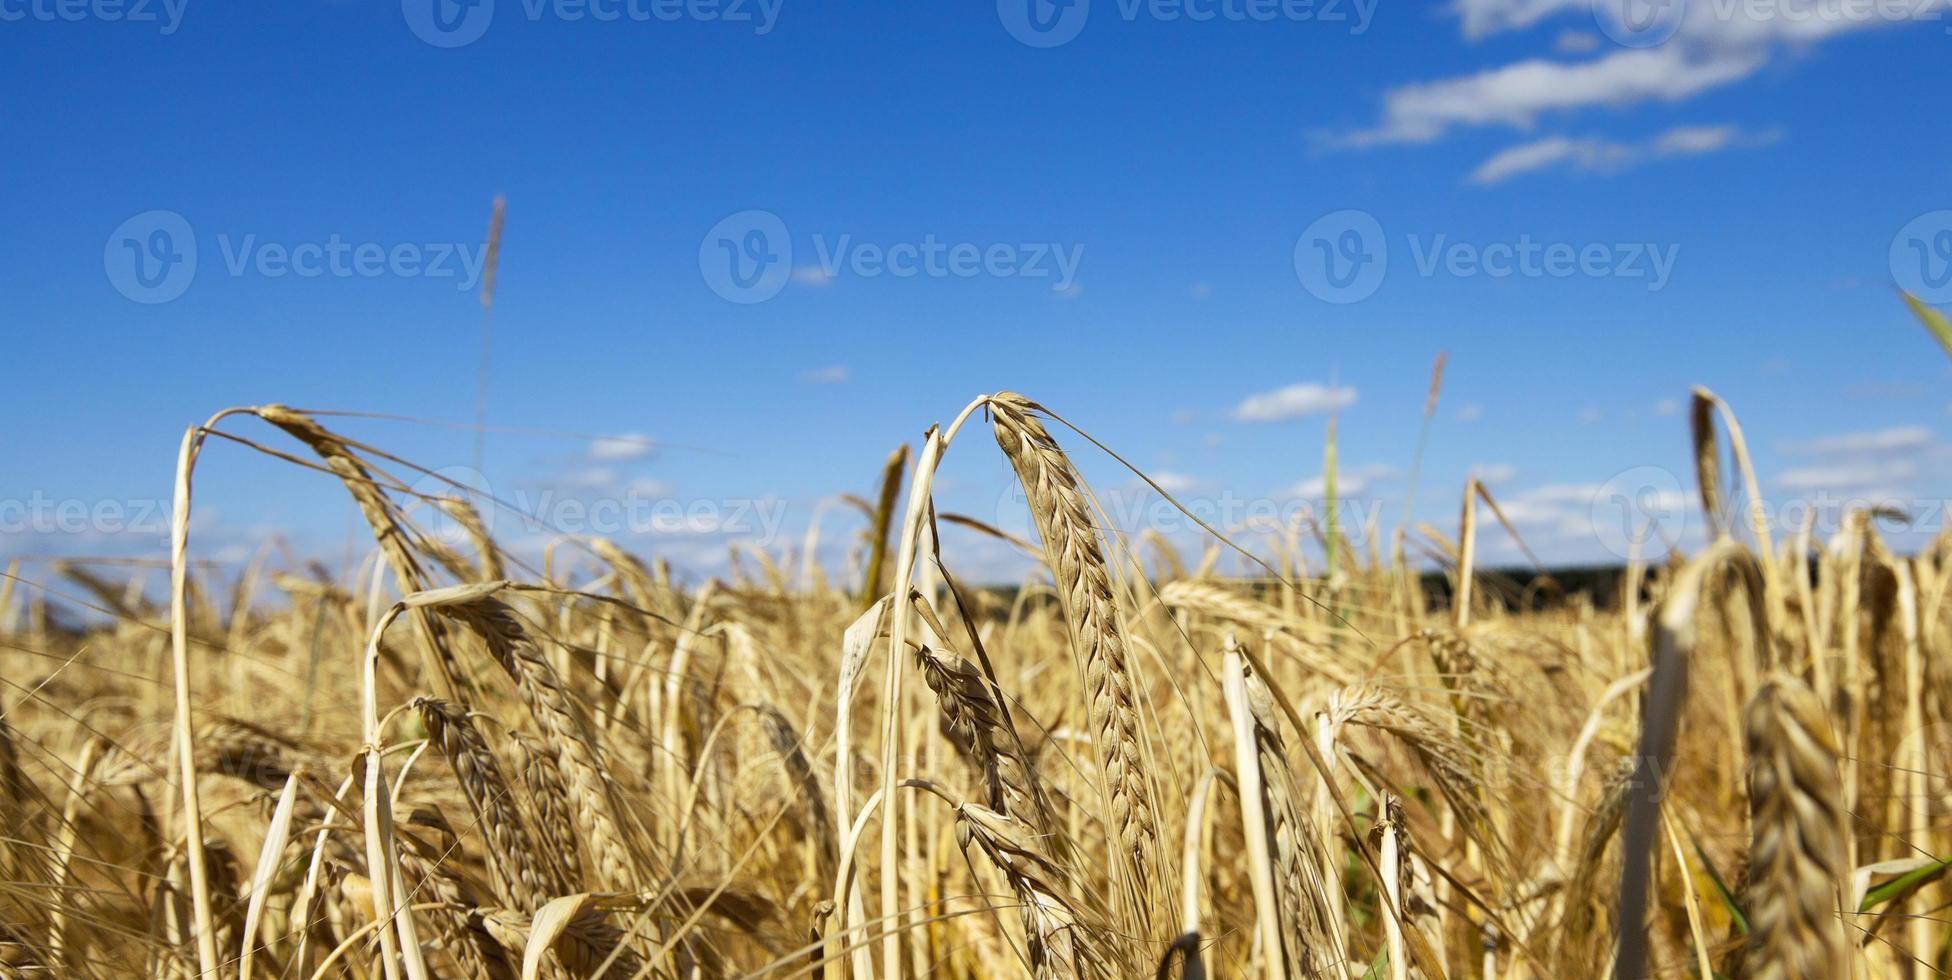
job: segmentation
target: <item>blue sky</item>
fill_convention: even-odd
[[[1941,0],[1811,10],[1799,0],[1693,0],[1628,16],[1573,0],[1463,0],[1453,5],[1008,0],[951,4],[529,0],[239,3],[0,0],[0,122],[15,149],[0,159],[11,202],[0,235],[7,346],[0,381],[12,394],[0,553],[156,554],[158,534],[48,526],[47,507],[166,499],[180,432],[223,406],[273,402],[468,423],[473,417],[481,314],[472,288],[491,199],[506,197],[483,478],[500,497],[674,501],[698,519],[630,528],[632,546],[707,571],[722,559],[735,501],[777,504],[777,553],[832,495],[867,491],[885,453],[984,392],[1015,388],[1049,405],[1193,499],[1289,505],[1316,489],[1327,410],[1338,406],[1344,485],[1397,521],[1433,356],[1450,363],[1418,494],[1420,515],[1451,528],[1465,473],[1482,472],[1549,559],[1610,559],[1599,499],[1626,484],[1675,497],[1692,488],[1683,404],[1690,384],[1710,385],[1740,412],[1771,498],[1945,495],[1948,361],[1894,299],[1894,282],[1952,304],[1948,141],[1929,108],[1952,76]],[[199,549],[229,559],[270,529],[318,554],[344,550],[357,520],[332,485],[230,446],[216,446],[199,481]],[[985,434],[971,433],[944,466],[942,506],[1009,524],[1008,470]],[[356,419],[342,427],[434,468],[471,464],[466,429]],[[1087,458],[1101,492],[1129,493],[1131,478]],[[1007,553],[977,541],[971,561],[1007,573]],[[657,441],[656,451],[587,438],[604,433]],[[502,526],[524,544],[547,529]]]

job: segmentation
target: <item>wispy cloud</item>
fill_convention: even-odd
[[[1935,442],[1932,432],[1923,426],[1908,425],[1822,437],[1783,445],[1786,454],[1814,457],[1814,461],[1784,471],[1774,481],[1781,489],[1793,492],[1825,491],[1863,495],[1900,496],[1899,490],[1920,477],[1920,458],[1933,451]]]
[[[1852,385],[1843,390],[1846,397],[1861,400],[1905,400],[1923,397],[1930,392],[1927,386],[1915,382],[1902,380],[1875,380]]]
[[[592,441],[589,451],[589,457],[594,460],[605,461],[620,461],[646,458],[654,452],[655,444],[649,437],[641,433],[626,433],[618,435],[602,437]]]
[[[1783,447],[1787,452],[1811,455],[1868,455],[1917,451],[1929,447],[1934,439],[1931,431],[1921,426],[1901,426],[1884,429],[1843,434],[1787,444]]]
[[[1255,394],[1243,400],[1234,412],[1234,418],[1243,421],[1281,421],[1326,413],[1354,406],[1357,400],[1357,390],[1351,387],[1329,386],[1314,383],[1298,383],[1272,391]]]
[[[1207,481],[1189,474],[1171,471],[1160,471],[1147,474],[1155,485],[1169,494],[1182,495],[1196,492],[1208,488],[1211,484]],[[1140,486],[1145,486],[1141,481]]]
[[[1337,473],[1337,494],[1339,498],[1349,498],[1365,495],[1375,488],[1377,484],[1395,479],[1400,475],[1400,471],[1388,464],[1372,463],[1340,469]],[[1308,499],[1324,499],[1327,495],[1327,483],[1326,474],[1317,474],[1302,480],[1286,490],[1287,495]]]
[[[832,365],[802,372],[800,378],[803,382],[813,384],[835,384],[844,383],[850,380],[851,374],[850,368],[846,365]]]
[[[1511,464],[1501,463],[1482,464],[1472,467],[1470,474],[1485,486],[1496,486],[1510,482],[1517,475],[1517,468]]]
[[[1867,459],[1796,468],[1783,472],[1776,481],[1781,488],[1792,491],[1889,492],[1897,485],[1909,482],[1919,475],[1919,467],[1915,461],[1908,459]]]
[[[1780,131],[1748,132],[1735,125],[1675,127],[1644,143],[1623,143],[1595,137],[1581,138],[1554,136],[1511,147],[1486,160],[1471,174],[1470,181],[1490,186],[1520,175],[1555,168],[1592,173],[1615,173],[1648,161],[1681,156],[1701,155],[1738,147],[1764,146],[1780,138]]]
[[[1373,128],[1352,133],[1331,142],[1356,148],[1387,144],[1433,142],[1457,126],[1499,125],[1530,130],[1544,113],[1600,106],[1625,107],[1648,101],[1678,102],[1708,90],[1748,77],[1767,63],[1761,52],[1727,51],[1690,55],[1677,46],[1619,51],[1591,61],[1575,62],[1532,59],[1482,71],[1475,74],[1401,86],[1385,94],[1382,120]]]
[[[1668,43],[1699,47],[1747,47],[1776,43],[1811,43],[1851,31],[1912,20],[1928,20],[1944,9],[1944,0],[1912,0],[1902,3],[1838,3],[1833,0],[1783,0],[1771,3],[1691,3],[1675,6],[1679,15]],[[1459,17],[1465,36],[1474,39],[1501,32],[1526,29],[1555,16],[1599,17],[1617,30],[1623,13],[1635,9],[1617,0],[1453,0],[1452,9]]]
[[[1595,14],[1604,33],[1631,45],[1579,60],[1609,43],[1585,29],[1562,29],[1550,43],[1565,59],[1532,57],[1467,74],[1403,84],[1384,92],[1379,120],[1372,126],[1328,137],[1329,145],[1352,148],[1433,142],[1459,127],[1502,126],[1529,131],[1545,116],[1599,108],[1621,109],[1652,103],[1676,104],[1756,76],[1782,51],[1803,48],[1845,33],[1907,22],[1937,20],[1952,0],[1901,0],[1895,3],[1842,4],[1829,0],[1779,0],[1773,3],[1693,3],[1668,5],[1676,19],[1654,25],[1669,36],[1657,36],[1623,18],[1636,0],[1454,0],[1450,6],[1468,40],[1528,29],[1556,17],[1579,18],[1592,25]],[[1664,154],[1700,153],[1722,148],[1713,132],[1681,130],[1650,148]],[[1608,159],[1609,145],[1604,141],[1570,141],[1557,147],[1555,160]]]
[[[558,475],[553,482],[564,488],[576,490],[592,490],[613,488],[619,484],[619,475],[615,469],[605,466],[597,466],[569,470]]]

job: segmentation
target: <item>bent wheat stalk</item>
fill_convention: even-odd
[[[1083,670],[1092,734],[1102,767],[1112,829],[1141,888],[1150,879],[1158,834],[1153,802],[1142,756],[1140,718],[1108,569],[1078,475],[1068,458],[1035,415],[1042,407],[1015,393],[1002,393],[990,399],[995,437],[1021,482],[1056,581],[1075,650]]]

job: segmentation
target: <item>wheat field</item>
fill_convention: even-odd
[[[1,583],[0,972],[9,977],[466,978],[660,977],[1281,978],[1931,978],[1947,971],[1952,729],[1952,540],[1897,555],[1862,511],[1827,541],[1774,528],[1735,501],[1757,495],[1733,409],[1699,388],[1691,412],[1706,547],[1626,568],[1619,590],[1576,594],[1479,568],[1480,538],[1505,531],[1494,495],[1471,481],[1455,528],[1414,531],[1444,575],[1433,590],[1407,540],[1316,521],[1272,537],[1219,527],[1198,552],[1112,532],[1072,460],[1094,443],[1047,407],[1013,393],[982,396],[881,468],[862,460],[864,525],[843,568],[752,550],[722,579],[685,584],[662,562],[600,539],[566,538],[525,562],[490,539],[479,498],[417,495],[418,467],[282,405],[230,410],[187,432],[179,462],[167,602],[102,569],[74,564],[40,582],[16,564]],[[371,553],[347,570],[260,560],[222,580],[187,557],[202,451],[213,435],[342,484],[372,529]],[[1003,531],[934,508],[931,480],[948,453],[1006,462],[1033,513],[1038,573],[1014,590],[960,580],[952,542]],[[46,609],[51,592],[97,613],[88,629],[63,628]],[[459,544],[423,529],[434,508],[470,532]]]

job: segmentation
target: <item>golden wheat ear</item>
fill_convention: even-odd
[[[1746,960],[1747,976],[1753,980],[1800,980],[1804,978],[1848,976],[1849,950],[1840,913],[1845,877],[1845,818],[1838,767],[1839,749],[1818,698],[1799,678],[1777,673],[1762,684],[1748,707],[1744,720],[1751,816],[1748,901],[1750,931]]]
[[[1036,416],[1041,407],[1017,394],[1003,393],[990,400],[995,438],[1022,483],[1053,574],[1085,680],[1088,712],[1111,812],[1111,825],[1138,882],[1150,881],[1158,849],[1157,822],[1143,754],[1140,716],[1110,575],[1080,480],[1069,459]]]

